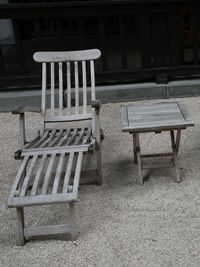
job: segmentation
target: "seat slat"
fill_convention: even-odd
[[[48,148],[48,144],[53,140],[56,133],[56,129],[53,129],[50,136],[46,139],[48,140],[46,140],[42,143],[41,143],[39,147],[42,148],[47,146]]]
[[[36,173],[34,182],[32,188],[31,192],[31,196],[32,196],[36,195],[38,187],[38,185],[40,181],[42,176],[42,172],[47,158],[47,155],[43,155],[41,160],[40,163],[37,173]]]
[[[53,168],[55,163],[56,155],[57,154],[52,154],[50,159],[48,167],[46,173],[44,180],[44,182],[42,188],[42,195],[46,195],[47,193],[48,188],[51,176],[53,172]]]
[[[30,181],[31,176],[33,172],[33,169],[36,163],[36,161],[38,157],[38,155],[34,155],[30,163],[30,166],[28,168],[27,173],[24,180],[21,190],[20,196],[25,196],[28,189],[28,185]]]
[[[56,145],[62,137],[64,130],[65,129],[60,129],[57,134],[57,136],[47,145],[50,147],[52,147]]]
[[[86,144],[89,140],[91,136],[92,132],[92,130],[90,126],[87,131],[87,133],[85,137],[83,138],[82,143],[82,144]]]
[[[67,146],[71,145],[75,139],[78,131],[78,129],[73,129],[75,130],[71,132],[71,136],[69,138],[66,143]]]
[[[64,134],[63,138],[61,138],[57,145],[57,146],[61,146],[65,144],[65,143],[69,137],[70,133],[70,129],[66,129],[64,132]]]
[[[45,121],[46,123],[50,123],[65,122],[75,121],[90,120],[92,119],[92,115],[91,113],[88,113],[84,114],[79,114],[71,115],[55,116],[48,116],[50,115],[45,116]]]
[[[42,139],[38,140],[39,141],[35,143],[32,147],[32,148],[36,148],[40,146],[48,137],[50,132],[50,130],[45,130],[44,135],[40,138]]]
[[[75,140],[74,145],[78,145],[83,137],[84,136],[85,128],[82,128],[80,132],[79,133],[79,134]]]
[[[56,173],[56,175],[54,181],[53,187],[52,194],[57,194],[57,192],[59,185],[60,180],[62,173],[64,161],[65,155],[65,153],[62,153],[60,156],[60,157],[57,168]]]
[[[71,175],[72,168],[74,157],[74,152],[70,153],[67,165],[67,169],[65,174],[63,186],[63,193],[67,193],[68,191],[69,183]]]

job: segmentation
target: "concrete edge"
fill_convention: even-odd
[[[126,84],[120,85],[98,86],[96,89],[96,97],[102,101],[102,103],[121,102],[145,99],[171,98],[176,97],[183,97],[196,96],[200,95],[200,80],[187,80],[183,81],[173,81],[166,84],[147,83],[139,84]],[[0,112],[10,112],[15,106],[19,105],[23,105],[40,106],[41,94],[41,90],[37,89],[33,90],[28,90],[8,91],[0,92]]]

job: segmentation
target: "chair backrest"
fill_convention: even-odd
[[[42,63],[42,96],[41,107],[42,113],[45,122],[54,122],[83,120],[92,119],[92,113],[87,112],[87,100],[91,99],[92,101],[96,99],[95,92],[95,77],[94,60],[99,58],[101,56],[101,52],[97,49],[92,49],[90,50],[54,52],[37,52],[32,56],[36,62]],[[47,104],[47,85],[50,84],[50,107]],[[66,97],[66,108],[64,108],[63,98],[64,92]],[[46,112],[50,108],[51,112]],[[82,99],[82,106],[80,100],[80,99]]]

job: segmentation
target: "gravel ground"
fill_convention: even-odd
[[[8,194],[19,163],[13,159],[13,153],[18,147],[17,141],[18,127],[18,117],[8,113],[0,113],[0,120],[0,148],[1,152],[0,163],[0,227],[0,266],[127,266],[150,266],[154,267],[161,266],[200,266],[200,181],[199,177],[200,169],[199,165],[200,159],[200,97],[181,99],[186,104],[195,122],[195,128],[189,128],[183,132],[180,150],[180,160],[182,181],[179,185],[175,181],[175,169],[156,170],[146,174],[147,180],[142,187],[137,184],[137,166],[133,164],[131,135],[121,132],[119,117],[119,111],[120,103],[103,105],[101,118],[105,136],[103,143],[103,167],[104,185],[101,187],[93,185],[80,187],[79,193],[80,201],[76,204],[77,218],[79,234],[78,239],[74,242],[70,240],[68,235],[61,238],[29,241],[24,247],[16,247],[15,242],[16,215],[14,209],[8,209],[6,205]],[[58,205],[25,209],[26,221],[28,225],[59,223],[67,222],[68,209],[67,205]],[[157,134],[149,133],[141,136],[142,148],[145,152],[166,151],[170,146],[169,133]],[[36,134],[40,121],[38,114],[27,114],[27,121],[28,137]],[[141,104],[141,100],[135,104]]]

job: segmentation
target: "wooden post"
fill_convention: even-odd
[[[22,246],[23,245],[25,244],[24,231],[24,213],[23,208],[16,208],[17,218],[18,227],[17,232],[17,244]]]
[[[102,166],[101,153],[101,139],[100,132],[101,134],[100,125],[100,106],[99,108],[95,108],[95,127],[94,132],[95,130],[95,135],[97,143],[97,149],[96,153],[97,157],[97,170],[98,180],[98,184],[101,185],[103,184],[102,173],[102,169],[101,164]]]
[[[70,230],[71,238],[72,240],[76,240],[77,236],[76,223],[75,209],[74,205],[76,205],[72,202],[73,203],[69,203],[69,210],[70,216],[69,214],[70,224]]]
[[[181,130],[177,130],[176,141],[176,143],[177,155],[179,151],[180,142],[181,136]]]
[[[180,176],[180,171],[178,159],[178,153],[175,141],[174,132],[173,130],[170,131],[171,137],[172,146],[173,154],[173,159],[176,173],[177,179],[176,179],[178,183],[181,181]]]
[[[137,148],[136,137],[136,133],[133,133],[133,144],[134,158],[134,163],[137,164]]]
[[[24,113],[20,113],[19,116],[19,133],[20,133],[19,137],[19,141],[21,148],[24,146],[25,142],[25,118]]]

